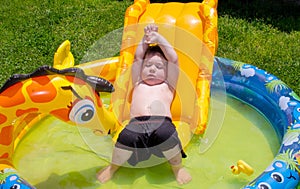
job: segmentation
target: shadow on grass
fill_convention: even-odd
[[[285,32],[300,31],[300,7],[299,0],[242,0],[244,1],[238,0],[218,0],[218,15],[220,16],[229,15],[236,18],[247,19],[245,20],[252,21],[259,20],[264,22],[265,24],[269,24],[278,29]],[[151,3],[182,2],[191,2],[191,0],[151,0]]]
[[[247,0],[243,1],[233,0],[220,0],[218,6],[218,12],[219,16],[228,15],[233,17],[245,19],[251,21],[258,19],[263,21],[264,23],[269,24],[276,28],[277,28],[281,31],[287,32],[296,31],[300,31],[300,6],[296,3],[291,1],[289,2],[285,2],[277,0]]]

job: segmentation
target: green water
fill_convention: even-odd
[[[212,98],[212,101],[215,105],[211,107],[211,112],[210,123],[220,118],[222,126],[218,136],[211,146],[206,148],[204,154],[200,146],[201,139],[194,136],[192,140],[185,150],[188,156],[183,162],[184,165],[194,178],[189,184],[182,186],[178,186],[175,180],[168,164],[164,163],[150,168],[122,168],[118,171],[113,179],[106,184],[102,185],[96,180],[95,176],[98,171],[109,163],[112,143],[110,137],[98,137],[93,135],[89,130],[76,128],[68,125],[52,117],[48,117],[38,123],[24,138],[19,145],[15,154],[14,162],[21,175],[39,189],[70,189],[74,188],[94,189],[103,188],[112,189],[116,188],[120,189],[149,188],[176,188],[231,189],[240,188],[259,175],[270,163],[276,154],[279,147],[279,141],[275,133],[267,121],[258,113],[247,105],[232,98],[227,98],[226,107],[225,111],[218,105],[224,103]],[[250,176],[244,174],[234,175],[231,173],[230,166],[233,165],[240,159],[245,161],[252,166],[254,170],[254,174]],[[217,115],[222,115],[222,113],[226,113],[224,118]],[[214,135],[214,130],[210,130],[211,134]],[[98,146],[96,150],[93,146]]]

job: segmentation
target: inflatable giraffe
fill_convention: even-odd
[[[97,135],[105,135],[115,128],[115,120],[112,115],[103,105],[100,92],[114,92],[113,85],[105,79],[98,77],[85,75],[82,69],[74,67],[64,68],[71,65],[64,65],[63,61],[58,64],[53,65],[62,69],[58,69],[48,66],[43,66],[39,68],[34,72],[30,74],[20,75],[13,75],[4,85],[0,90],[0,169],[3,175],[7,171],[14,173],[13,168],[12,157],[16,146],[18,142],[34,124],[45,116],[51,115],[59,119],[72,125],[77,125],[89,128]],[[69,41],[66,41],[59,50],[68,50]],[[55,58],[56,63],[61,58]],[[69,56],[64,57],[64,60],[71,57]],[[61,52],[56,54],[57,57]]]

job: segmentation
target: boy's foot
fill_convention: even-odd
[[[176,166],[172,166],[172,169],[177,181],[177,183],[181,185],[189,183],[192,179],[191,175],[190,174],[185,168],[181,166],[177,167]]]
[[[117,171],[118,167],[116,166],[110,165],[106,167],[101,170],[97,173],[97,178],[102,184],[110,180],[111,180],[111,179],[116,171]]]

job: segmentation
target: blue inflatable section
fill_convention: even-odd
[[[263,70],[251,65],[241,62],[223,58],[215,57],[214,62],[214,66],[212,88],[217,89],[222,89],[222,83],[225,83],[226,93],[252,106],[264,115],[271,124],[278,135],[282,139],[282,143],[278,153],[268,167],[261,175],[244,187],[244,189],[290,189],[297,188],[299,181],[300,141],[300,98],[283,82],[275,76]],[[223,75],[224,81],[220,82],[219,75]]]

